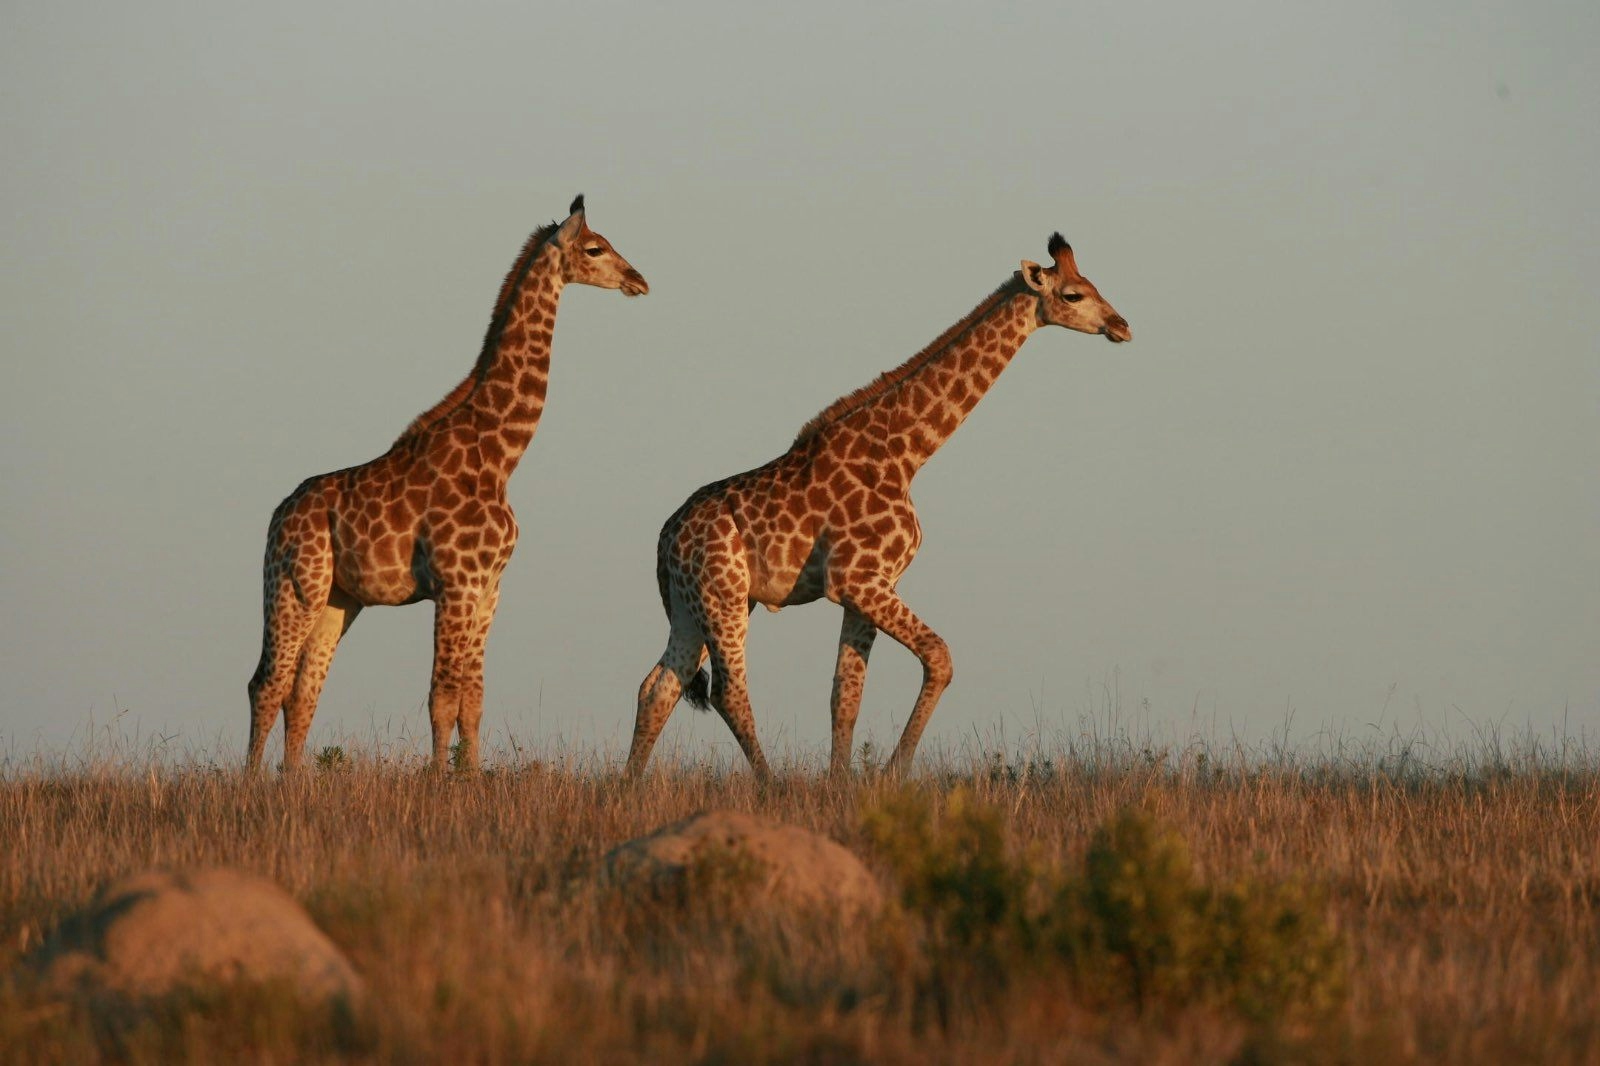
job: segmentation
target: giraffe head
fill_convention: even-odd
[[[1025,259],[1019,271],[1024,284],[1038,295],[1040,321],[1091,334],[1102,334],[1115,344],[1131,340],[1131,331],[1127,322],[1100,294],[1095,286],[1078,272],[1071,247],[1058,231],[1051,236],[1047,249],[1055,264],[1048,269]]]
[[[551,244],[557,247],[562,257],[563,281],[611,289],[619,289],[627,296],[643,295],[649,291],[648,282],[613,247],[606,238],[588,228],[585,219],[584,197],[580,193],[571,204],[569,216],[559,227],[551,239]]]

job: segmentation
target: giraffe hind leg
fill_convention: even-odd
[[[302,649],[322,608],[320,604],[314,607],[302,602],[294,583],[285,576],[268,593],[265,614],[261,657],[248,686],[251,708],[250,735],[246,766],[254,771],[260,767],[268,737],[290,694]]]
[[[640,686],[634,731],[624,775],[634,779],[642,773],[655,744],[681,695],[703,709],[709,709],[709,678],[701,666],[706,654],[704,639],[698,626],[686,618],[675,618],[666,650]],[[699,700],[692,694],[699,685]]]
[[[758,742],[746,678],[745,639],[748,629],[748,610],[733,610],[710,615],[707,620],[707,645],[712,668],[710,691],[711,702],[730,729],[758,778],[767,779],[771,776],[768,764]]]
[[[336,586],[331,590],[328,602],[314,622],[300,652],[294,683],[285,709],[284,768],[291,769],[298,767],[302,760],[303,749],[326,677],[339,642],[359,613],[362,605]]]

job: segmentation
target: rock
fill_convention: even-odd
[[[753,879],[756,892],[797,909],[863,914],[878,910],[884,901],[880,884],[853,853],[826,837],[801,828],[739,812],[717,811],[702,813],[616,847],[603,860],[602,879],[612,886],[648,891],[657,896],[681,894],[695,876],[715,875],[720,869]]]
[[[351,1006],[361,998],[364,986],[346,958],[287,893],[268,880],[226,868],[183,872],[150,871],[125,878],[103,889],[88,907],[65,920],[29,960],[48,985],[59,990],[131,1000],[153,999],[183,988],[241,982],[274,982],[295,989],[306,1002],[329,1004],[342,1000]]]

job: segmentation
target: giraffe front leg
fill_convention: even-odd
[[[480,592],[448,594],[437,604],[434,629],[434,658],[429,697],[429,712],[432,737],[432,768],[442,772],[449,764],[451,736],[462,722],[464,709],[473,708],[474,715],[481,709],[483,662],[478,634],[481,603],[484,593]],[[462,758],[476,758],[475,750],[469,753],[464,745]],[[474,749],[476,738],[476,717],[471,721]]]
[[[876,627],[856,610],[846,607],[844,614],[831,700],[832,735],[830,767],[831,776],[838,778],[848,774],[850,768],[854,729],[858,716],[869,656],[877,631]]]
[[[841,602],[857,611],[871,623],[913,652],[923,664],[924,678],[915,704],[899,741],[887,764],[889,773],[901,773],[908,767],[924,729],[942,693],[952,679],[953,667],[947,644],[907,606],[890,583],[880,576],[845,583]]]
[[[499,595],[499,577],[480,601],[475,634],[467,655],[470,682],[461,689],[459,716],[457,724],[461,746],[461,753],[457,763],[458,768],[469,771],[476,771],[480,764],[479,735],[484,694],[484,664],[488,634],[498,607]]]

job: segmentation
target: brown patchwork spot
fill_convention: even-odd
[[[877,466],[864,464],[851,464],[848,468],[852,476],[863,486],[870,490],[877,487],[881,479],[881,468]]]
[[[379,538],[373,546],[372,554],[373,560],[379,567],[397,566],[401,561],[400,542],[398,535],[390,533]]]

